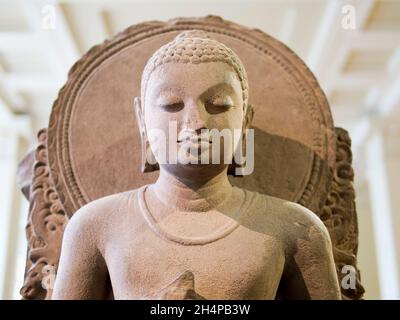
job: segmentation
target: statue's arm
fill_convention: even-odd
[[[330,237],[328,231],[321,221],[306,224],[304,231],[294,235],[290,245],[289,254],[286,258],[286,263],[285,270],[282,281],[283,281],[280,294],[283,299],[301,299],[332,300],[341,299],[341,294],[333,257]]]
[[[51,299],[106,299],[108,275],[105,262],[98,248],[98,236],[96,230],[99,230],[98,225],[93,218],[95,212],[90,212],[91,206],[82,208],[76,212],[67,225],[64,234],[59,265],[56,277],[55,285]]]

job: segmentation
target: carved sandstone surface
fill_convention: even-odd
[[[38,133],[39,144],[35,151],[29,195],[29,200],[30,204],[29,208],[28,221],[26,228],[26,234],[28,242],[28,249],[24,287],[21,290],[21,294],[24,298],[31,299],[49,299],[51,296],[51,290],[44,289],[55,279],[51,279],[52,275],[46,274],[46,267],[57,267],[61,248],[61,244],[64,228],[69,221],[50,175],[47,157],[46,141],[47,134],[45,128]],[[51,277],[45,280],[46,275]],[[49,283],[45,282],[49,279]]]
[[[281,43],[258,30],[252,30],[215,17],[207,17],[202,19],[177,19],[167,22],[151,22],[133,26],[89,51],[70,71],[68,82],[61,90],[54,104],[49,126],[46,151],[44,131],[40,132],[40,140],[31,183],[30,210],[27,229],[29,242],[27,268],[24,287],[21,292],[25,298],[49,298],[50,293],[42,288],[43,266],[57,267],[63,230],[70,216],[83,205],[102,196],[136,188],[155,180],[157,173],[145,174],[140,173],[140,139],[133,114],[133,97],[139,95],[141,73],[146,62],[154,50],[172,39],[182,30],[193,29],[205,30],[230,47],[239,55],[247,70],[250,86],[249,102],[254,106],[256,116],[253,122],[255,132],[255,171],[252,175],[241,178],[231,178],[232,182],[238,186],[297,202],[309,208],[321,218],[330,232],[339,279],[343,276],[341,272],[343,264],[356,265],[357,226],[352,179],[350,140],[343,130],[334,130],[328,104],[313,75],[296,55]],[[356,290],[343,290],[342,295],[352,299],[361,297],[363,290],[358,281]],[[44,171],[44,175],[36,173],[38,165]],[[102,164],[101,173],[98,166],[92,164]]]

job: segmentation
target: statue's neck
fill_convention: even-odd
[[[154,184],[150,186],[151,192],[154,195],[162,202],[169,207],[175,209],[185,211],[194,211],[198,212],[203,211],[208,211],[218,207],[221,204],[230,196],[233,188],[228,179],[226,170],[223,171],[211,178],[204,181],[187,181],[180,179],[167,171],[160,168],[160,174],[158,179]]]

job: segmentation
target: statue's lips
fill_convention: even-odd
[[[178,143],[194,143],[192,144],[206,143],[211,144],[212,142],[211,140],[205,139],[195,139],[197,140],[191,139],[186,139],[184,140],[177,140]]]
[[[190,139],[186,139],[182,141],[178,140],[178,144],[180,148],[186,150],[186,153],[191,155],[194,156],[202,154],[205,151],[210,149],[210,146],[212,142],[206,139],[196,139],[194,140]]]
[[[197,137],[197,136],[195,137],[190,137],[183,139],[179,139],[177,140],[178,144],[183,144],[200,145],[208,145],[212,143],[212,140],[208,138]]]
[[[211,143],[210,141],[206,141],[203,140],[199,141],[195,141],[197,142],[189,141],[178,141],[178,143],[181,147],[199,148],[210,148],[208,147],[212,144]]]

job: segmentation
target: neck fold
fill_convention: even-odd
[[[169,207],[185,211],[195,211],[197,212],[208,211],[217,207],[223,203],[231,194],[233,188],[228,179],[226,171],[223,171],[210,179],[203,181],[186,181],[175,176],[166,171],[161,169],[159,177],[155,184],[151,185],[149,189],[158,199]]]

